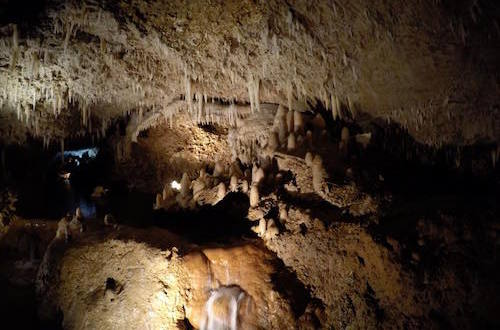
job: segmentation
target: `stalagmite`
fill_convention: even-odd
[[[186,196],[189,194],[190,188],[190,183],[191,183],[187,174],[188,173],[184,173],[180,182],[181,186],[180,192],[181,196]]]
[[[247,180],[243,180],[241,185],[242,189],[241,187],[243,193],[246,193],[244,194],[248,193],[249,187],[248,182]]]
[[[258,166],[256,163],[253,163],[251,171],[251,175],[252,181],[250,182],[254,183],[256,177],[256,173],[257,173],[259,167]]]
[[[68,241],[69,235],[69,231],[68,227],[69,223],[69,219],[65,216],[58,222],[58,225],[55,238],[58,239],[63,240],[66,242]]]
[[[348,141],[350,137],[349,130],[347,127],[343,127],[341,131],[341,141],[347,142]]]
[[[166,184],[163,189],[162,192],[162,199],[165,200],[166,200],[172,197],[173,195],[173,191],[170,184]]]
[[[293,132],[289,134],[287,144],[287,149],[288,151],[292,151],[296,149],[296,142],[294,133]]]
[[[226,187],[224,183],[222,182],[220,183],[219,184],[217,190],[217,200],[219,201],[223,199],[225,197],[226,193]]]
[[[305,156],[305,161],[308,166],[312,166],[313,160],[313,155],[309,152],[307,152]]]
[[[252,230],[260,237],[264,237],[266,232],[266,220],[262,218],[261,218],[256,226],[252,227]]]
[[[313,188],[318,193],[323,193],[323,183],[327,176],[325,168],[324,168],[321,156],[317,155],[313,158],[312,166]]]
[[[230,181],[230,189],[232,192],[236,192],[238,188],[238,179],[235,175],[231,176]]]
[[[357,143],[361,144],[364,149],[366,149],[370,143],[371,139],[371,133],[362,133],[364,134],[359,134],[355,135],[355,139]]]
[[[243,171],[241,170],[240,163],[239,159],[236,159],[236,160],[232,162],[230,167],[230,171],[229,175],[232,176],[236,176],[237,178],[241,178],[243,175]]]
[[[299,134],[296,138],[296,144],[298,148],[302,147],[304,144],[304,138],[303,136]]]
[[[265,239],[271,239],[278,235],[279,233],[278,227],[276,225],[273,219],[269,219],[271,220],[268,220],[266,228]]]
[[[313,148],[313,140],[312,133],[309,129],[306,133],[306,143],[309,148]]]
[[[221,177],[224,173],[225,171],[223,162],[219,160],[220,161],[216,161],[215,164],[213,174],[214,177]]]
[[[278,108],[275,116],[275,120],[280,118],[286,116],[287,111],[281,104],[277,106],[279,107]]]
[[[277,150],[279,146],[279,142],[277,133],[274,131],[272,131],[269,136],[268,145],[270,151],[275,151]]]
[[[303,129],[304,123],[302,113],[299,111],[294,111],[294,116],[293,120],[294,126],[294,130],[292,130],[296,133],[301,132]]]
[[[286,221],[288,218],[288,213],[286,208],[285,207],[281,207],[279,213],[279,219],[282,221]]]
[[[258,184],[257,185],[264,179],[265,175],[264,170],[261,168],[256,168],[254,172],[254,170],[252,170],[252,185],[254,184]]]
[[[191,186],[193,194],[193,199],[196,201],[198,201],[199,197],[201,192],[205,190],[206,186],[206,185],[203,179],[199,178],[197,180],[193,180],[191,184]]]
[[[285,144],[286,143],[287,135],[287,126],[286,119],[285,117],[281,117],[279,120],[279,128],[278,126],[279,132],[279,141],[281,145]]]
[[[319,113],[313,118],[312,123],[316,128],[321,129],[321,130],[326,128],[326,124],[322,116]]]
[[[162,204],[163,196],[160,194],[156,194],[156,198],[155,202],[154,209],[160,209]]]
[[[76,236],[83,232],[83,226],[80,220],[81,218],[76,215],[75,214],[70,222],[69,221],[68,228],[69,232],[72,237]]]
[[[256,184],[252,184],[250,190],[250,198],[249,196],[250,201],[250,205],[251,207],[255,207],[258,205],[259,201],[259,192],[258,188]]]

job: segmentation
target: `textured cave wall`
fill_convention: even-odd
[[[89,133],[99,137],[112,120],[132,111],[142,113],[161,109],[180,97],[186,97],[188,111],[201,99],[202,104],[214,98],[223,102],[252,103],[252,109],[257,101],[277,103],[301,110],[320,101],[326,109],[337,103],[344,118],[367,117],[393,121],[408,129],[417,140],[433,145],[495,142],[500,139],[498,58],[500,33],[498,6],[491,0],[393,1],[274,1],[46,1],[28,10],[7,0],[1,13],[0,40],[0,112],[14,114],[16,125],[26,126],[31,134],[53,140]]]

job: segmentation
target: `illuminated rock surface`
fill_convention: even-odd
[[[500,328],[499,240],[500,76],[500,5],[490,0],[365,1],[361,0],[293,1],[127,1],[5,0],[0,4],[0,293],[5,325],[15,321],[18,329],[375,329]]]

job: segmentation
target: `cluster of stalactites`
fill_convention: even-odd
[[[199,124],[217,124],[231,126],[236,126],[237,119],[246,115],[245,106],[238,106],[235,99],[223,100],[208,96],[206,92],[194,90],[191,75],[188,73],[187,66],[185,66],[184,77],[184,98],[186,102],[187,112],[193,121]],[[251,106],[251,113],[254,109],[260,110],[259,95],[258,88],[259,82],[252,80],[251,85],[249,82],[249,88],[252,92],[250,96]]]

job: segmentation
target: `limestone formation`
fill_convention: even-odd
[[[233,175],[230,179],[230,185],[229,187],[231,192],[236,192],[238,189],[238,181],[237,177]]]
[[[252,184],[250,190],[250,195],[249,200],[250,198],[250,206],[252,207],[256,207],[259,203],[260,198],[259,195],[259,190],[257,184]]]
[[[183,197],[188,195],[190,191],[190,185],[191,183],[187,173],[184,173],[181,180],[180,184],[181,186],[180,191],[180,195],[183,196]]]
[[[244,193],[248,193],[249,188],[248,181],[246,180],[242,180],[241,187],[242,192]]]
[[[313,162],[313,156],[311,152],[307,152],[305,156],[305,161],[308,166],[312,166]]]
[[[64,240],[65,242],[68,241],[69,235],[70,237],[69,228],[69,223],[70,221],[67,216],[65,217],[63,217],[58,223],[57,229],[55,237],[57,239]]]
[[[498,200],[500,144],[500,3],[490,0],[368,1],[364,0],[294,1],[106,1],[84,0],[45,1],[3,0],[0,10],[0,259],[3,322],[20,328],[93,329],[375,329],[500,328],[500,287],[495,278],[500,234]],[[51,217],[68,212],[68,216],[55,223]],[[20,193],[18,202],[10,192]]]
[[[325,168],[324,168],[322,159],[320,155],[316,155],[313,160],[312,165],[312,181],[314,189],[316,192],[320,193],[324,192],[325,188],[325,179],[327,178],[327,174]]]
[[[278,227],[276,225],[273,219],[271,219],[267,221],[265,236],[266,241],[267,240],[275,238],[279,233]]]
[[[294,133],[293,132],[289,134],[287,142],[287,150],[290,151],[294,151],[296,148],[296,141]]]
[[[116,219],[109,213],[104,216],[103,222],[105,226],[115,226],[116,224]]]
[[[304,126],[304,122],[302,113],[299,111],[294,111],[293,124],[294,122],[294,130],[292,130],[296,133],[298,133],[302,131]]]
[[[294,127],[295,127],[294,123],[295,111],[293,110],[289,110],[286,116],[287,129],[289,133],[295,132],[294,131]]]
[[[220,183],[219,184],[217,190],[217,200],[219,201],[223,199],[225,197],[226,193],[226,187],[224,183],[222,182]]]
[[[161,208],[162,203],[163,199],[163,198],[162,194],[156,194],[155,204],[154,205],[154,209],[158,209]]]
[[[225,170],[223,162],[219,160],[220,161],[216,161],[215,164],[213,174],[214,177],[220,177],[223,175],[224,175]]]
[[[272,131],[269,136],[268,144],[270,151],[276,151],[279,147],[279,140],[277,135],[276,132]]]

